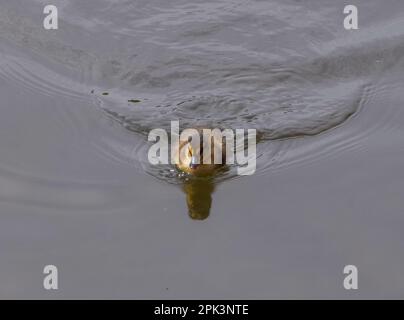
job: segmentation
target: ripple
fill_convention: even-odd
[[[0,60],[0,78],[8,82],[12,82],[19,86],[32,92],[37,93],[51,97],[64,97],[81,100],[88,99],[88,94],[86,94],[86,87],[72,80],[52,71],[40,64],[32,60],[25,59],[24,57],[12,55],[7,55],[3,53]]]
[[[302,45],[303,54],[288,46],[300,39],[286,32],[300,28],[312,28],[311,21],[297,26],[294,22],[276,21],[283,27],[269,32],[267,18],[276,19],[276,13],[261,14],[268,5],[262,1],[244,15],[246,7],[239,1],[206,6],[202,4],[178,4],[180,10],[164,7],[158,9],[149,4],[141,11],[151,16],[145,19],[134,9],[132,1],[126,1],[122,7],[116,9],[110,4],[100,5],[96,13],[103,14],[111,10],[107,18],[119,17],[128,12],[126,17],[138,17],[124,26],[121,19],[115,21],[118,25],[108,35],[112,42],[123,46],[109,54],[95,53],[53,36],[47,39],[29,19],[21,19],[21,24],[16,23],[19,16],[7,10],[0,14],[0,37],[17,46],[25,46],[34,54],[26,55],[8,46],[0,55],[0,79],[14,83],[20,87],[48,97],[72,99],[89,108],[85,116],[78,111],[59,108],[60,117],[88,139],[90,146],[102,157],[112,162],[135,167],[162,180],[177,184],[179,173],[171,166],[151,167],[147,159],[148,144],[146,137],[149,131],[156,128],[169,129],[171,120],[179,120],[182,128],[206,126],[212,128],[257,129],[260,137],[257,152],[257,174],[264,174],[328,159],[345,153],[363,150],[367,138],[373,134],[395,130],[394,119],[401,116],[399,108],[390,108],[383,113],[371,107],[373,101],[388,94],[395,83],[381,81],[394,70],[402,70],[404,51],[402,25],[402,17],[395,18],[388,24],[369,29],[373,33],[358,41],[358,35],[337,40],[326,31],[315,33],[333,40],[321,42],[308,36],[308,46]],[[107,27],[110,22],[95,18],[86,24],[80,15],[73,30],[86,30],[81,42],[90,41],[92,34],[97,39],[93,49],[99,48],[97,28]],[[287,40],[281,48],[262,44],[263,36],[274,41],[286,34]],[[279,14],[292,18],[298,11],[296,6],[279,6]],[[223,180],[236,177],[232,169],[219,178]],[[315,25],[324,21],[324,17],[313,15]],[[137,39],[141,46],[126,43]],[[384,31],[389,31],[391,38],[384,37]],[[236,35],[245,42],[233,40]],[[251,34],[256,31],[256,37],[251,40]],[[130,34],[136,28],[138,33]]]

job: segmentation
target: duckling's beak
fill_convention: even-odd
[[[197,157],[196,156],[192,156],[191,159],[189,166],[192,170],[193,169],[197,168],[199,164],[198,162],[199,162]]]

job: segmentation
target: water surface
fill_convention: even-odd
[[[400,193],[403,186],[404,21],[402,1],[358,1],[360,30],[348,31],[343,28],[343,4],[332,1],[260,1],[254,0],[176,1],[53,1],[59,9],[59,31],[45,31],[42,26],[44,0],[0,3],[0,92],[2,96],[0,122],[0,298],[371,298],[378,297],[403,298],[404,276],[402,197]],[[147,160],[147,133],[154,128],[169,128],[171,120],[179,120],[182,127],[256,128],[260,135],[256,174],[241,178],[231,169],[212,183],[186,184],[171,166],[151,166]],[[52,294],[42,289],[42,269],[47,263],[59,266],[60,290]],[[343,266],[354,263],[360,270],[360,291],[348,292],[342,288]],[[187,205],[195,192],[205,195],[196,199],[199,206],[209,203],[209,216],[202,221],[191,220]]]

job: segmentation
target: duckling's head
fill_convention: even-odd
[[[224,164],[215,164],[215,153],[217,153],[222,160],[223,163],[224,149],[221,143],[217,142],[213,139],[208,139],[210,141],[205,141],[206,139],[202,139],[202,134],[199,135],[200,130],[195,130],[194,134],[190,135],[188,139],[184,141],[180,141],[179,148],[179,163],[176,165],[179,169],[187,173],[197,176],[211,176],[215,174],[219,168],[223,167]],[[210,163],[204,163],[204,159],[207,162],[204,158],[204,152],[206,153],[205,158],[210,159]]]

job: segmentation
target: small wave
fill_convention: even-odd
[[[321,42],[309,42],[303,54],[293,50],[285,42],[285,47],[261,46],[262,35],[275,40],[289,30],[297,30],[293,22],[282,22],[283,28],[267,32],[267,19],[258,15],[257,7],[267,8],[267,4],[262,2],[245,16],[245,4],[237,1],[230,6],[220,3],[215,6],[181,4],[179,12],[166,7],[156,10],[151,4],[141,10],[149,10],[153,18],[141,19],[139,12],[131,10],[128,16],[135,15],[139,18],[124,26],[119,24],[125,19],[115,20],[120,26],[107,34],[112,42],[122,44],[122,50],[109,51],[111,55],[83,49],[55,36],[45,36],[33,22],[6,9],[0,13],[0,39],[11,46],[3,49],[0,64],[0,79],[17,84],[22,88],[47,96],[79,100],[91,108],[91,113],[97,113],[97,124],[80,119],[80,114],[61,109],[72,126],[86,126],[91,140],[90,146],[112,161],[124,164],[130,163],[163,180],[174,182],[176,173],[171,166],[157,169],[150,167],[146,158],[148,145],[146,137],[149,131],[155,128],[169,129],[171,120],[179,120],[182,128],[206,126],[212,128],[257,129],[261,138],[258,147],[258,173],[306,163],[357,148],[372,130],[386,130],[389,117],[393,117],[395,111],[388,112],[377,123],[360,129],[338,130],[343,125],[357,120],[373,96],[383,95],[383,88],[378,79],[403,64],[404,47],[402,43],[402,18],[394,18],[390,24],[360,31],[375,31],[358,42],[358,36]],[[109,23],[94,19],[84,26],[84,19],[79,19],[76,26],[70,20],[68,26],[86,33],[83,42],[100,35],[94,31]],[[119,17],[134,7],[132,1],[126,1],[124,6],[113,11],[112,6],[108,18]],[[247,29],[237,35],[246,42],[243,46],[222,35],[221,31],[231,35],[241,28],[239,23]],[[291,17],[297,12],[296,6],[279,6],[279,14]],[[255,38],[251,40],[251,25],[262,27]],[[124,138],[120,126],[133,135],[133,139]],[[195,19],[205,25],[193,24],[191,29],[182,28],[188,23],[193,23]],[[31,55],[21,53],[13,46],[27,48]],[[134,45],[123,43],[125,40],[139,40]],[[295,36],[288,33],[286,39],[296,41]],[[389,31],[390,39],[383,36],[383,31]],[[100,7],[98,12],[103,14],[108,11]],[[311,29],[312,24],[297,26]],[[127,37],[136,28],[138,34]],[[93,48],[99,48],[98,37]],[[218,8],[227,11],[223,16]],[[218,23],[222,18],[226,20],[223,24]],[[108,120],[103,122],[98,114]],[[277,14],[269,14],[274,20]],[[232,177],[231,170],[226,177]]]

